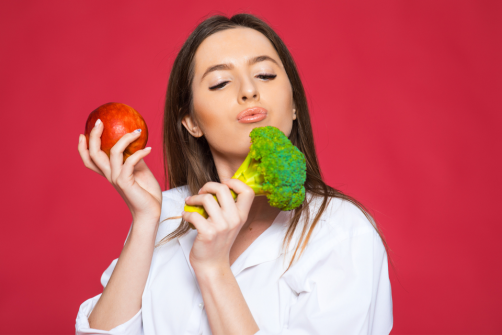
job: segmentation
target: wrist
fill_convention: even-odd
[[[142,236],[147,236],[149,237],[153,235],[155,237],[157,232],[159,223],[159,219],[143,218],[139,218],[137,219],[133,219],[133,223],[132,227],[131,234]]]
[[[230,264],[217,264],[219,265],[203,266],[192,266],[196,275],[198,282],[210,282],[227,279],[231,275],[233,278],[233,274],[229,265]]]
[[[140,222],[149,223],[153,222],[154,223],[158,223],[160,220],[160,214],[158,213],[134,213],[131,211],[133,221],[136,222]]]

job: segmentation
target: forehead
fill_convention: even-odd
[[[233,63],[238,66],[244,64],[248,59],[256,56],[267,55],[275,59],[280,64],[280,59],[271,42],[261,33],[251,28],[239,27],[218,32],[206,38],[198,48],[195,54],[195,75],[200,77],[205,70],[210,66],[222,63]]]

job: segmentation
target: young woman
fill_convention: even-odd
[[[76,334],[228,334],[293,335],[336,334],[388,334],[392,327],[392,303],[385,244],[374,221],[358,201],[323,183],[316,155],[306,97],[293,59],[283,42],[267,24],[253,15],[239,14],[229,19],[223,16],[213,16],[201,23],[188,38],[175,60],[168,83],[164,120],[164,154],[170,189],[163,192],[143,160],[150,148],[136,152],[122,164],[123,150],[139,136],[134,132],[123,136],[113,148],[109,159],[99,148],[103,125],[98,120],[90,136],[89,150],[81,134],[78,148],[85,166],[108,179],[125,201],[132,214],[133,222],[119,259],[113,261],[102,277],[103,292],[81,304],[76,321]],[[232,176],[249,152],[251,129],[269,125],[279,128],[304,153],[307,162],[306,199],[300,207],[291,211],[282,211],[269,205],[266,197],[255,197],[252,189]],[[207,220],[197,213],[183,213],[181,219],[171,219],[181,214],[185,203],[204,206],[209,216]],[[230,188],[238,194],[237,201],[232,200]]]

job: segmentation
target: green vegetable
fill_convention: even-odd
[[[254,190],[256,196],[266,196],[270,205],[284,211],[288,211],[297,208],[305,199],[306,161],[302,152],[292,144],[283,132],[277,128],[272,126],[254,128],[250,134],[252,144],[249,153],[244,161],[232,178],[238,179],[242,181]],[[192,206],[185,204],[184,211],[189,212],[197,212],[207,219],[208,215],[202,206]],[[237,196],[231,189],[232,196],[235,200]]]

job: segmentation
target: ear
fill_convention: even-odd
[[[297,117],[297,112],[298,114],[295,103],[293,101],[292,117],[292,118],[294,121]]]
[[[184,115],[186,116],[182,119],[182,123],[189,133],[193,136],[197,138],[202,136],[203,134],[199,127],[198,127],[189,115]]]

